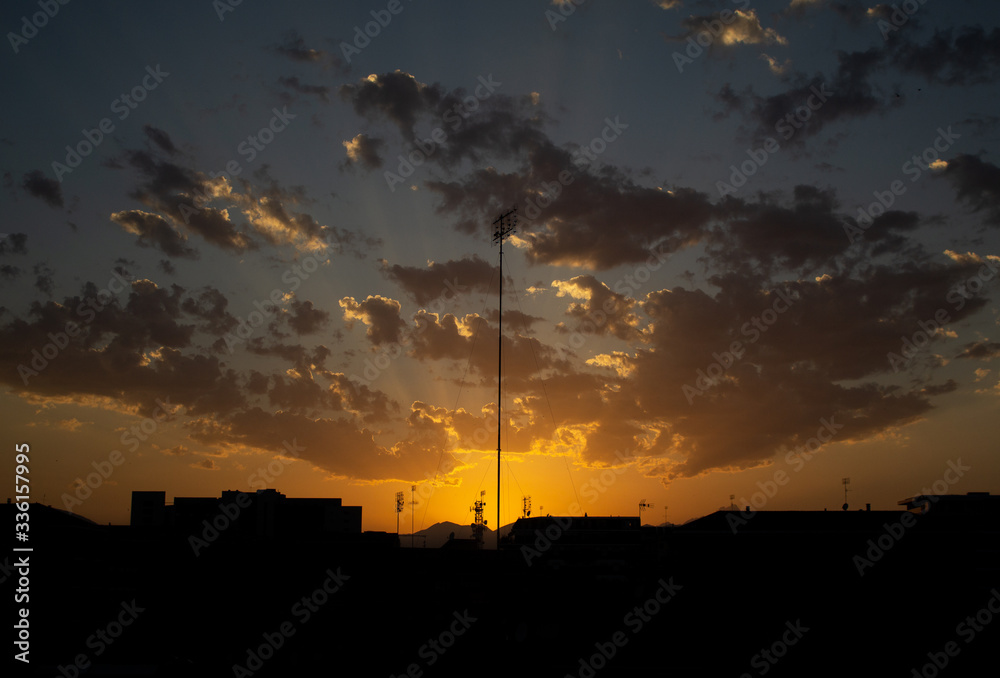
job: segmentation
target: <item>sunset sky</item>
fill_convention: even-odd
[[[132,490],[164,490],[169,498],[272,487],[290,496],[337,497],[364,508],[364,530],[395,530],[394,493],[418,485],[415,527],[473,520],[469,508],[484,489],[489,526],[495,526],[499,256],[490,225],[501,212],[518,207],[517,230],[504,245],[503,524],[514,521],[527,494],[536,513],[636,515],[640,499],[653,504],[643,522],[684,522],[735,502],[770,509],[840,509],[848,476],[850,506],[888,509],[920,491],[1000,491],[1000,316],[996,302],[1000,269],[1000,10],[995,2],[903,2],[898,7],[847,0],[705,1],[304,2],[54,3],[17,1],[3,4],[2,237],[0,247],[0,371],[4,445],[31,443],[31,498],[102,522],[127,523]]]

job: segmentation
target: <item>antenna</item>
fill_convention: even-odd
[[[640,526],[641,524],[641,516],[643,509],[653,508],[653,503],[647,503],[645,499],[641,499],[639,503],[639,512]]]
[[[847,493],[849,490],[849,486],[851,479],[846,477],[842,479],[842,483],[844,486],[844,492],[845,500],[842,509],[845,511],[848,511]]]
[[[526,496],[522,498],[522,513],[524,518],[530,517],[531,513],[531,496]]]
[[[414,548],[414,522],[415,508],[417,503],[414,499],[415,485],[411,485],[411,499],[410,503],[411,507],[411,549]]]
[[[499,244],[499,260],[500,278],[498,304],[498,401],[497,405],[498,421],[497,450],[498,454],[497,489],[497,520],[496,525],[498,554],[500,549],[501,505],[501,442],[502,420],[501,414],[502,402],[502,308],[503,286],[503,241],[510,235],[516,232],[517,206],[501,215],[492,223],[495,227],[493,238],[494,244]]]
[[[730,494],[729,496],[730,502],[729,510],[739,510],[739,508],[735,503],[735,498],[736,498],[735,494]]]
[[[485,496],[485,490],[480,492],[480,499],[476,500],[471,510],[475,512],[474,522],[472,526],[473,532],[473,536],[476,542],[477,548],[482,548],[484,540],[484,533],[486,521],[484,519],[484,515],[483,511],[485,504],[484,498]]]
[[[404,504],[404,494],[401,490],[395,494],[395,503],[396,501],[395,509],[397,520],[397,530],[396,528],[397,540],[399,533],[399,520],[400,514],[403,510]]]

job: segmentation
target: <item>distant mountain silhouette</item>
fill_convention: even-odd
[[[448,521],[444,521],[414,532],[414,548],[422,548],[426,538],[426,548],[440,548],[450,539],[453,532],[455,539],[473,539],[471,523],[459,524]],[[495,532],[486,526],[484,540],[486,549],[495,549],[496,545]],[[410,534],[400,532],[400,545],[405,548],[410,547]],[[509,534],[512,524],[508,524],[501,529],[501,535],[505,536]]]

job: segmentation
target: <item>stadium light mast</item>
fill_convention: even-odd
[[[498,454],[497,495],[497,518],[496,525],[498,554],[500,549],[501,513],[501,503],[500,499],[501,491],[501,442],[502,420],[501,414],[502,404],[502,308],[503,286],[503,242],[510,235],[516,232],[517,207],[500,215],[493,223],[495,229],[493,237],[494,244],[499,244],[499,259],[500,279],[498,309],[498,424],[497,450]]]

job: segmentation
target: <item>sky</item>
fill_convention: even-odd
[[[127,523],[132,490],[163,490],[171,498],[273,488],[290,496],[337,497],[364,508],[364,530],[396,530],[395,493],[405,492],[401,532],[445,521],[467,524],[481,491],[489,526],[497,525],[497,428],[501,428],[501,525],[517,519],[528,496],[535,515],[637,515],[646,523],[683,522],[731,504],[765,510],[886,508],[918,493],[1000,492],[999,436],[1000,119],[995,96],[1000,69],[1000,9],[990,2],[710,1],[306,2],[51,3],[16,1],[0,8],[6,43],[0,50],[6,102],[0,139],[0,402],[4,445],[30,444],[30,497],[103,523]],[[502,254],[493,240],[497,217],[517,208]],[[498,425],[498,346],[502,341],[503,374]]]

